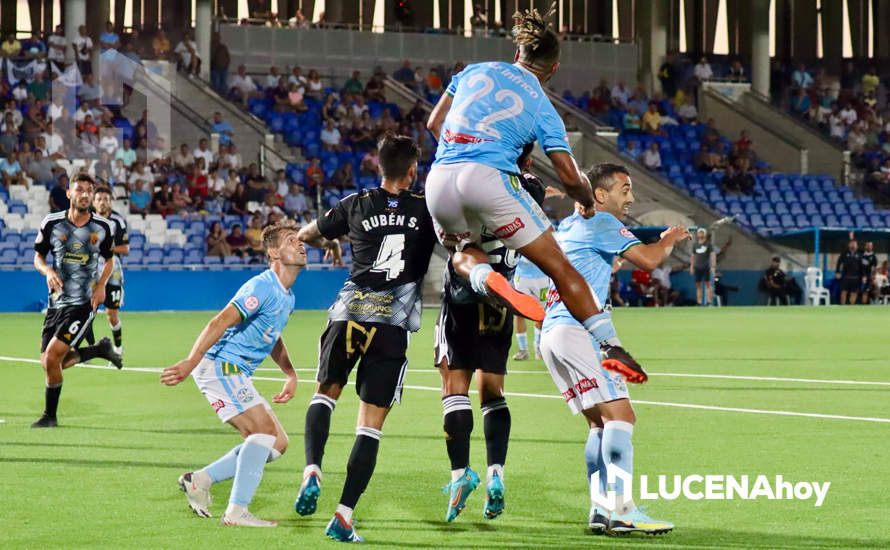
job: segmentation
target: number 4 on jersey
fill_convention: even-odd
[[[394,280],[401,274],[405,267],[405,262],[401,256],[405,246],[405,234],[394,234],[385,236],[382,242],[375,262],[371,269],[372,272],[379,272],[386,273],[387,280]]]

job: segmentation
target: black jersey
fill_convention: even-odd
[[[319,231],[327,240],[348,236],[352,247],[353,263],[349,278],[329,312],[329,318],[333,321],[379,322],[402,327],[415,332],[420,328],[420,315],[422,280],[427,271],[433,248],[437,240],[423,194],[404,190],[396,196],[380,187],[347,196],[317,221]]]
[[[874,252],[863,251],[860,256],[861,266],[861,276],[871,279],[875,273],[877,268],[877,258]]]
[[[112,223],[114,234],[114,241],[113,246],[127,245],[129,242],[127,224],[125,218],[113,210],[107,219]],[[114,266],[112,274],[109,279],[108,284],[119,286],[123,286],[123,278],[122,263],[120,257],[114,254]]]
[[[110,221],[92,213],[87,223],[79,227],[73,224],[68,218],[68,210],[50,214],[44,218],[34,244],[34,250],[45,258],[51,251],[53,255],[53,268],[63,282],[62,292],[50,295],[49,304],[50,308],[78,305],[90,302],[95,284],[98,278],[98,267],[100,255],[107,261],[113,257],[114,230]]]
[[[836,272],[841,274],[842,278],[855,279],[862,277],[862,266],[861,253],[858,251],[852,251],[846,250],[839,256],[836,268]]]
[[[480,241],[481,248],[488,254],[488,260],[494,271],[500,273],[508,280],[512,280],[520,255],[515,251],[506,247],[498,238],[485,227],[483,226]],[[472,288],[469,281],[457,274],[454,269],[450,258],[443,276],[443,300],[455,304],[462,304],[478,302],[482,301]],[[523,173],[520,181],[522,186],[539,205],[545,200],[545,188],[542,181],[536,176],[530,173]]]

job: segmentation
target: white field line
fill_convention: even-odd
[[[816,413],[776,410],[727,407],[693,404],[684,403],[634,400],[635,404],[714,411],[769,415],[787,416],[824,419],[842,420],[890,424],[890,418],[852,416]],[[551,399],[563,399],[558,395],[512,392],[505,392],[506,396]],[[0,361],[27,363],[38,363],[41,361],[35,359],[0,356]],[[135,368],[124,368],[128,372],[160,373],[161,368],[152,368],[139,367]],[[407,385],[403,388],[414,390],[440,392],[441,388],[435,387]],[[115,370],[114,366],[79,364],[80,367],[103,370]],[[251,379],[262,381],[283,382],[282,378],[255,376]],[[297,369],[302,371],[309,370],[315,373],[314,369]],[[478,393],[472,390],[471,393]]]

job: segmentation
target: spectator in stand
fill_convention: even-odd
[[[866,282],[862,272],[862,261],[861,254],[858,249],[858,244],[856,240],[851,238],[848,244],[848,248],[838,258],[835,271],[835,277],[840,280],[840,305],[854,304],[858,303],[860,287]]]
[[[237,223],[232,226],[230,234],[226,238],[226,243],[228,244],[231,251],[231,255],[237,256],[242,258],[246,258],[248,254],[247,252],[249,244],[247,239],[242,230],[242,225]]]
[[[206,255],[211,256],[217,256],[221,258],[232,255],[231,249],[227,241],[227,235],[219,221],[214,221],[211,226],[206,239],[207,247]]]
[[[743,167],[747,169],[752,165],[754,160],[753,149],[753,143],[749,138],[747,130],[742,130],[737,141],[733,143],[734,149],[735,162],[739,169]]]
[[[799,88],[791,102],[791,109],[794,114],[800,117],[804,117],[810,108],[811,104],[811,98],[805,89]]]
[[[719,160],[719,154],[710,152],[707,143],[701,143],[698,151],[693,158],[693,163],[696,169],[701,172],[711,172],[719,168],[721,164]]]
[[[20,185],[27,186],[27,181],[23,170],[19,161],[19,155],[18,151],[13,151],[7,158],[0,158],[0,173],[3,179],[3,185],[8,189],[10,185],[16,184]]]
[[[221,148],[220,157],[220,164],[221,168],[235,171],[239,171],[243,165],[242,158],[237,149],[237,146],[233,143],[228,146],[227,151],[224,156]]]
[[[20,41],[16,39],[15,33],[9,33],[0,47],[0,53],[4,59],[15,59],[19,57],[22,47]]]
[[[166,60],[170,58],[172,51],[172,45],[166,34],[165,30],[163,28],[159,28],[152,40],[152,53],[155,58],[161,60]]]
[[[810,73],[808,72],[804,63],[799,63],[797,69],[792,74],[792,88],[796,90],[802,90],[807,91],[814,85],[814,80]]]
[[[324,184],[325,175],[323,170],[320,165],[320,159],[314,156],[310,161],[310,165],[306,168],[305,175],[305,181],[310,191],[314,192],[320,186]]]
[[[354,151],[359,152],[370,150],[375,147],[373,137],[360,121],[355,120],[347,135],[347,138]]]
[[[695,102],[691,96],[686,98],[686,101],[677,110],[677,114],[680,118],[680,122],[684,124],[695,124],[698,120],[698,110],[695,106]]]
[[[206,175],[202,174],[199,165],[195,163],[190,174],[186,178],[188,193],[193,205],[200,210],[203,203],[209,195],[209,190],[208,179]]]
[[[373,176],[375,177],[379,175],[379,159],[376,148],[373,148],[367,152],[362,159],[360,165],[360,176]]]
[[[342,192],[348,189],[355,189],[356,185],[353,170],[353,166],[351,162],[345,162],[338,167],[333,174],[331,180],[331,185]]]
[[[194,149],[192,155],[197,163],[197,159],[204,159],[204,163],[205,169],[215,162],[214,152],[210,150],[207,138],[201,138],[198,143],[198,147]]]
[[[152,191],[144,186],[141,182],[136,182],[134,188],[130,190],[129,196],[130,208],[130,212],[133,214],[141,214],[143,217],[149,213],[152,202]]]
[[[846,143],[848,150],[856,157],[864,153],[867,141],[867,138],[862,124],[855,124],[848,134]]]
[[[146,189],[154,189],[155,177],[151,168],[140,162],[135,162],[129,175],[127,182],[128,188],[131,189],[135,188],[135,184],[138,182],[142,182]]]
[[[649,102],[645,90],[641,86],[636,88],[627,104],[629,110],[632,106],[641,116],[649,109]]]
[[[828,116],[828,124],[830,137],[840,140],[845,139],[847,130],[843,119],[840,113],[840,109],[836,103],[832,108],[832,112]]]
[[[48,37],[47,44],[48,45],[47,58],[61,73],[66,67],[66,54],[68,46],[68,42],[64,34],[64,30],[61,25],[57,25],[53,33]]]
[[[431,68],[426,78],[426,87],[429,92],[430,93],[436,96],[440,96],[444,91],[443,82],[438,70],[433,68]]]
[[[262,94],[253,80],[246,72],[246,68],[243,64],[238,67],[236,75],[232,77],[229,83],[229,94],[233,100],[239,101],[246,106],[248,99],[262,96]]]
[[[273,65],[270,69],[269,73],[265,76],[265,80],[261,81],[264,88],[273,88],[278,85],[279,80],[283,76],[277,66]]]
[[[8,157],[10,153],[16,150],[18,146],[18,139],[19,141],[17,130],[13,124],[11,122],[3,128],[3,133],[0,137],[0,157]]]
[[[375,101],[384,102],[386,101],[385,92],[385,87],[381,78],[375,75],[369,80],[365,87],[364,94],[368,101]]]
[[[296,85],[304,91],[304,93],[308,82],[306,77],[302,75],[302,70],[300,66],[296,66],[292,68],[291,74],[288,78],[288,84],[292,84]]]
[[[214,112],[211,124],[211,129],[213,133],[219,134],[219,143],[222,145],[229,145],[234,131],[230,123],[227,122],[222,119],[221,111]]]
[[[172,189],[173,205],[174,212],[181,213],[191,211],[193,202],[188,193],[187,188],[181,185],[173,185]]]
[[[165,180],[161,185],[159,190],[155,192],[152,202],[151,209],[153,213],[159,214],[165,217],[174,212],[173,194],[168,183]]]
[[[630,95],[629,91],[626,89],[624,80],[620,80],[610,91],[611,104],[618,109],[625,109],[627,108]]]
[[[290,182],[284,169],[280,169],[276,171],[275,180],[271,183],[270,188],[271,189],[270,194],[274,194],[278,197],[277,201],[282,201],[284,196],[287,194],[290,186]]]
[[[333,120],[327,120],[324,127],[320,133],[320,139],[324,151],[333,152],[342,151],[346,149],[342,143],[342,137],[340,131],[335,125]]]
[[[698,82],[704,82],[713,79],[713,70],[706,57],[703,56],[695,66],[693,72],[694,76]]]
[[[220,197],[222,198],[226,198],[226,180],[220,175],[219,170],[215,164],[210,169],[207,176],[207,182],[210,196],[214,198]]]
[[[877,90],[880,84],[880,79],[876,67],[872,66],[867,73],[862,76],[861,84],[862,95],[874,94]]]
[[[88,36],[86,26],[81,24],[78,28],[78,36],[71,41],[71,46],[74,52],[74,59],[82,76],[92,74],[92,65],[91,61],[93,48],[94,47],[92,39]]]
[[[638,141],[634,140],[630,140],[627,144],[625,151],[626,155],[632,158],[636,161],[640,161],[643,153]]]
[[[602,92],[599,88],[595,88],[592,92],[587,104],[587,112],[595,117],[608,111],[609,105],[609,101],[603,97]]]
[[[415,72],[411,67],[411,62],[408,60],[404,60],[403,64],[400,68],[393,72],[392,77],[393,79],[411,89],[416,91],[415,77]]]
[[[309,210],[309,206],[303,191],[302,187],[297,184],[292,184],[289,191],[284,197],[284,210],[291,217],[296,218]]]
[[[103,51],[110,49],[115,49],[119,48],[121,44],[119,35],[115,31],[114,24],[110,21],[106,21],[105,26],[105,31],[101,34],[99,39],[100,47]]]
[[[850,102],[846,102],[840,110],[839,115],[844,125],[849,129],[853,127],[858,120],[858,115],[856,110]]]
[[[414,88],[417,93],[425,96],[429,91],[426,84],[427,80],[425,79],[427,78],[422,67],[416,67],[414,71]]]
[[[44,157],[41,149],[36,149],[33,157],[25,168],[25,173],[32,179],[32,183],[43,186],[48,188],[55,183],[56,179],[55,171],[57,168],[55,161]]]
[[[182,142],[178,152],[174,153],[172,159],[174,168],[183,173],[185,173],[189,170],[190,166],[194,164],[195,159],[187,144]]]
[[[662,167],[662,163],[658,144],[653,141],[645,152],[642,157],[642,163],[650,170],[657,171]]]
[[[227,88],[226,84],[231,60],[231,56],[228,48],[222,41],[218,32],[214,32],[212,37],[210,54],[211,58],[211,66],[210,70],[211,84],[215,91],[222,95],[226,93]]]
[[[639,133],[641,129],[641,119],[635,107],[629,107],[623,118],[623,127],[625,132],[632,133]]]
[[[731,65],[729,71],[728,79],[733,82],[745,82],[747,79],[745,73],[744,68],[740,60],[734,60]]]
[[[238,183],[235,190],[229,198],[229,203],[228,214],[237,215],[243,215],[247,213],[248,194],[244,184]]]
[[[198,48],[191,31],[186,31],[181,40],[174,50],[174,52],[178,57],[178,68],[184,71],[190,76],[196,76],[200,74],[200,69],[202,61],[198,52]]]
[[[305,95],[310,98],[320,101],[322,100],[324,93],[324,86],[317,70],[311,69],[309,72],[306,84],[306,88]]]
[[[661,128],[661,116],[655,103],[651,102],[648,107],[642,118],[642,130],[653,135],[666,135],[664,131]]]
[[[419,121],[423,121],[425,122],[428,116],[428,111],[424,106],[422,100],[418,99],[412,108],[407,114],[405,118],[406,121],[413,124]]]
[[[346,81],[341,92],[345,95],[350,94],[348,95],[361,94],[364,89],[364,85],[360,79],[360,71],[356,70],[352,72],[351,78]]]
[[[124,166],[128,169],[131,167],[136,160],[136,155],[135,150],[131,148],[130,140],[124,137],[122,146],[116,150],[114,159],[122,161]]]
[[[247,174],[245,177],[245,183],[248,201],[263,202],[268,194],[274,191],[270,182],[266,180],[264,176],[259,171],[258,167],[255,163],[251,163],[248,168]]]
[[[254,214],[250,220],[250,224],[245,234],[248,244],[246,251],[252,260],[259,260],[263,258],[265,253],[263,248],[262,235],[263,230],[262,217],[260,214]]]

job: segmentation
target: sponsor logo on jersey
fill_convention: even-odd
[[[83,244],[79,242],[75,242],[73,245],[74,250],[80,250],[83,246]]]
[[[523,221],[517,216],[513,221],[494,230],[494,234],[500,239],[508,238],[514,235],[521,229],[525,227]]]
[[[259,299],[255,296],[251,295],[246,298],[244,304],[246,309],[250,311],[254,310],[258,307],[259,303]]]
[[[483,138],[460,132],[456,132],[446,129],[443,138],[445,142],[451,143],[472,144],[477,144],[494,140]]]
[[[580,394],[583,394],[595,388],[599,388],[596,380],[586,378],[582,378],[575,386]]]
[[[554,289],[549,289],[547,293],[546,302],[546,307],[549,308],[553,305],[557,303],[561,302],[561,297],[558,291]]]
[[[82,253],[69,252],[65,252],[62,259],[63,263],[72,263],[85,265],[89,262],[90,254],[86,252]]]
[[[64,242],[67,241],[68,237],[68,234],[63,232],[64,233],[60,233],[57,238],[60,242]]]
[[[248,388],[243,388],[238,391],[236,396],[240,402],[245,403],[252,401],[256,395]]]
[[[565,400],[568,401],[576,397],[576,393],[574,389],[575,388],[569,387],[566,391],[562,392],[562,395]]]
[[[627,238],[631,239],[636,238],[634,234],[629,230],[625,227],[621,227],[623,228],[619,229],[619,234]]]
[[[224,401],[220,399],[215,401],[211,403],[211,407],[215,410],[214,411],[218,413],[221,409],[225,407],[225,403]]]
[[[398,199],[387,199],[387,207],[391,209],[395,209],[399,207],[399,203]]]

